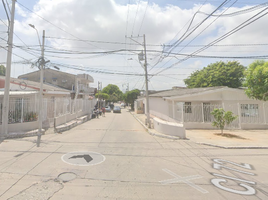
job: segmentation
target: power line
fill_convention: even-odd
[[[187,60],[192,57],[208,48],[219,42],[235,33],[240,30],[254,22],[259,19],[263,17],[268,14],[268,12],[265,13],[260,16],[256,17],[263,12],[268,9],[267,7],[260,12],[247,20],[230,31],[219,38],[210,43],[204,47],[194,52],[190,55],[183,59],[173,64],[167,68],[164,69],[157,73],[156,74],[162,73],[164,71],[171,68],[180,63]],[[253,18],[258,17],[256,18],[256,19]]]
[[[173,44],[174,47],[171,48],[169,52],[173,52],[172,51],[174,48],[175,47],[180,44],[194,32],[198,28],[212,15],[223,6],[225,5],[227,1],[231,1],[229,0],[225,0],[224,2],[219,5],[221,6],[219,6],[210,14],[197,25],[189,34],[187,34],[188,30],[191,27],[189,26],[186,32],[175,42]],[[195,14],[190,24],[191,25],[196,14]]]
[[[139,30],[138,35],[140,35],[141,27],[142,29],[143,24],[147,11],[147,10],[150,0],[148,0],[147,3],[144,14],[142,20]]]
[[[239,15],[248,13],[254,11],[258,9],[260,9],[267,6],[268,4],[268,2],[266,2],[252,7],[250,8],[249,8],[238,11],[230,13],[218,15],[214,14],[210,16],[214,17],[231,17]],[[210,15],[207,13],[199,11],[198,13],[206,15]]]
[[[132,34],[130,35],[133,35],[133,33],[135,25],[137,14],[139,9],[140,1],[141,0],[139,0],[137,8],[136,13],[134,20],[133,26],[132,29]]]
[[[180,52],[187,47],[187,45],[189,45],[191,43],[199,36],[206,30],[207,30],[207,28],[211,26],[221,15],[218,15],[220,16],[216,16],[218,17],[214,20],[200,32],[199,31],[198,35],[195,36],[192,40],[188,42],[185,47],[182,48],[179,52]],[[225,12],[239,0],[234,1],[226,10],[225,8],[225,10],[222,14]]]

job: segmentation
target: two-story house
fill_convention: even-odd
[[[60,71],[47,68],[48,69],[44,69],[43,74],[43,79],[44,83],[53,85],[62,88],[69,90],[72,98],[75,98],[75,94],[77,94],[77,98],[88,97],[86,96],[92,95],[94,94],[95,88],[90,87],[90,83],[94,82],[94,78],[87,74],[80,74],[76,75]],[[40,82],[40,70],[22,75],[18,77],[20,79],[33,81],[38,82]]]

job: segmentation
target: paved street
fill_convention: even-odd
[[[87,122],[61,134],[50,134],[42,136],[41,146],[36,148],[36,137],[30,137],[19,139],[7,140],[0,144],[0,200],[31,199],[49,199],[53,200],[62,199],[67,200],[82,199],[138,199],[151,200],[183,199],[268,199],[268,149],[225,149],[209,146],[201,145],[191,140],[174,140],[153,136],[147,133],[143,126],[124,108],[121,114],[106,113],[106,117],[91,120]]]

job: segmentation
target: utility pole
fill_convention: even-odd
[[[100,91],[102,87],[102,83],[100,82],[98,82],[98,108],[100,112]]]
[[[150,114],[149,105],[148,87],[148,80],[147,65],[147,59],[146,50],[146,46],[145,33],[143,36],[144,42],[144,46],[145,62],[144,67],[145,71],[145,75],[146,91],[146,107],[147,119],[148,127],[151,128]]]
[[[37,147],[40,147],[41,137],[42,133],[42,129],[43,113],[43,70],[45,62],[44,56],[44,52],[45,34],[45,30],[43,30],[42,44],[41,51],[41,55],[40,72],[40,83],[39,100],[39,125],[38,132],[37,143]]]
[[[8,43],[8,50],[6,66],[5,83],[5,87],[3,105],[2,124],[2,136],[0,133],[0,140],[5,138],[4,137],[8,134],[8,125],[9,103],[9,99],[10,83],[11,65],[12,54],[13,40],[14,23],[15,13],[15,4],[16,0],[12,0],[11,18],[9,30]]]
[[[130,39],[144,47],[144,59],[143,56],[143,50],[139,55],[138,53],[138,57],[139,61],[145,60],[143,61],[145,61],[144,65],[145,75],[146,93],[145,92],[146,96],[146,107],[147,119],[148,127],[151,128],[150,114],[149,105],[148,87],[148,80],[147,65],[147,61],[146,46],[145,33],[143,36],[143,41],[144,39],[143,45],[140,43],[132,39],[132,35],[131,37],[127,37]],[[140,63],[142,64],[141,61]],[[138,37],[140,37],[139,35]]]

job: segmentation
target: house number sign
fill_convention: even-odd
[[[251,186],[256,184],[255,182],[237,178],[235,177],[230,177],[225,175],[214,173],[211,174],[213,175],[221,178],[217,178],[211,179],[211,183],[215,186],[223,190],[237,194],[244,195],[252,195],[256,194],[256,190]],[[213,159],[214,163],[213,164],[213,168],[216,169],[220,170],[223,168],[232,171],[245,174],[248,175],[255,175],[254,173],[245,171],[242,169],[252,170],[252,168],[250,164],[246,164],[246,163],[239,164],[229,161],[221,159]],[[241,186],[241,190],[238,190],[227,187],[229,186],[224,186],[224,183],[228,183],[227,179],[232,180],[236,182],[239,182],[238,185]],[[235,168],[226,166],[226,164],[232,165],[237,168]]]

